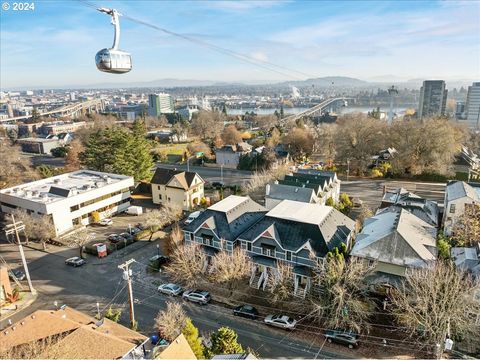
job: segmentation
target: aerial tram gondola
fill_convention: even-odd
[[[103,49],[97,52],[95,59],[97,67],[100,71],[117,74],[128,73],[132,68],[132,62],[130,53],[120,50],[119,51],[120,31],[119,14],[115,9],[99,8],[98,11],[108,14],[112,17],[112,24],[115,28],[114,37],[114,41],[112,47]]]

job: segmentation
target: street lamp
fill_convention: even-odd
[[[223,166],[224,166],[222,163],[220,169],[221,167],[221,183],[223,186]]]
[[[347,159],[347,181],[348,183],[349,175],[349,167],[350,161],[351,160]]]
[[[99,306],[100,306],[99,302],[96,303],[97,309],[97,317],[99,321],[100,319],[100,310]]]
[[[157,249],[157,255],[160,256],[160,248],[159,244],[156,245]]]

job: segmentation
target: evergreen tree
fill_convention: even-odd
[[[190,318],[185,319],[185,325],[183,329],[182,328],[182,333],[185,337],[190,347],[195,355],[197,359],[204,359],[204,352],[205,350],[201,340],[199,337],[199,331],[193,324]]]
[[[234,330],[228,327],[222,327],[216,331],[218,332],[211,334],[211,347],[207,351],[207,357],[211,357],[218,354],[237,354],[245,352],[242,347],[237,340],[238,336]]]
[[[136,120],[133,125],[132,134],[132,148],[131,157],[133,157],[134,169],[134,176],[136,180],[150,180],[152,175],[151,170],[154,164],[153,159],[151,153],[151,145],[145,137],[146,130],[144,120]]]

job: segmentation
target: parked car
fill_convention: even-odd
[[[359,344],[359,334],[354,333],[352,332],[340,330],[326,330],[325,333],[325,337],[328,342],[333,342],[341,344],[346,345],[351,349],[358,346]]]
[[[269,325],[278,327],[286,329],[294,329],[296,325],[297,321],[290,317],[286,315],[280,314],[276,314],[274,315],[268,315],[264,320],[265,323]]]
[[[255,320],[259,315],[258,311],[255,307],[248,305],[241,305],[233,309],[233,313],[235,316],[239,316],[252,319]]]
[[[98,222],[99,225],[104,226],[109,226],[113,225],[113,220],[110,218],[106,218],[101,220]]]
[[[12,269],[8,271],[9,278],[12,280],[16,280],[20,281],[24,280],[26,276],[24,272],[18,269]]]
[[[185,225],[186,223],[187,225],[193,222],[201,213],[201,211],[194,211],[196,212],[192,212],[185,221]]]
[[[73,257],[65,260],[65,264],[70,266],[77,267],[81,266],[87,263],[86,262],[84,259],[83,259],[79,257]]]
[[[161,267],[169,263],[172,260],[167,256],[159,255],[155,255],[149,259],[149,265],[151,270],[155,270],[160,271]]]
[[[119,242],[123,240],[123,238],[118,234],[111,234],[107,236],[107,240],[113,244],[119,243]]]
[[[177,296],[177,295],[181,294],[181,293],[183,289],[179,285],[171,283],[166,283],[168,284],[163,284],[158,287],[158,291],[159,291],[164,294]]]
[[[133,235],[130,234],[126,232],[122,233],[119,236],[123,238],[129,240],[127,241],[132,241],[133,239]]]
[[[143,230],[139,228],[135,226],[136,227],[132,227],[127,230],[129,231],[131,235],[135,235]]]
[[[183,293],[182,298],[189,301],[194,302],[205,305],[206,304],[211,301],[211,297],[209,293],[210,292],[199,290],[188,290]]]
[[[212,184],[211,184],[213,188],[218,189],[223,188],[225,187],[225,183],[223,182],[212,182]]]

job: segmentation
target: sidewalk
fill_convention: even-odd
[[[22,298],[13,304],[9,304],[5,305],[0,308],[0,321],[3,321],[7,319],[26,308],[32,304],[37,298],[38,294],[33,295],[29,292],[21,292]]]

